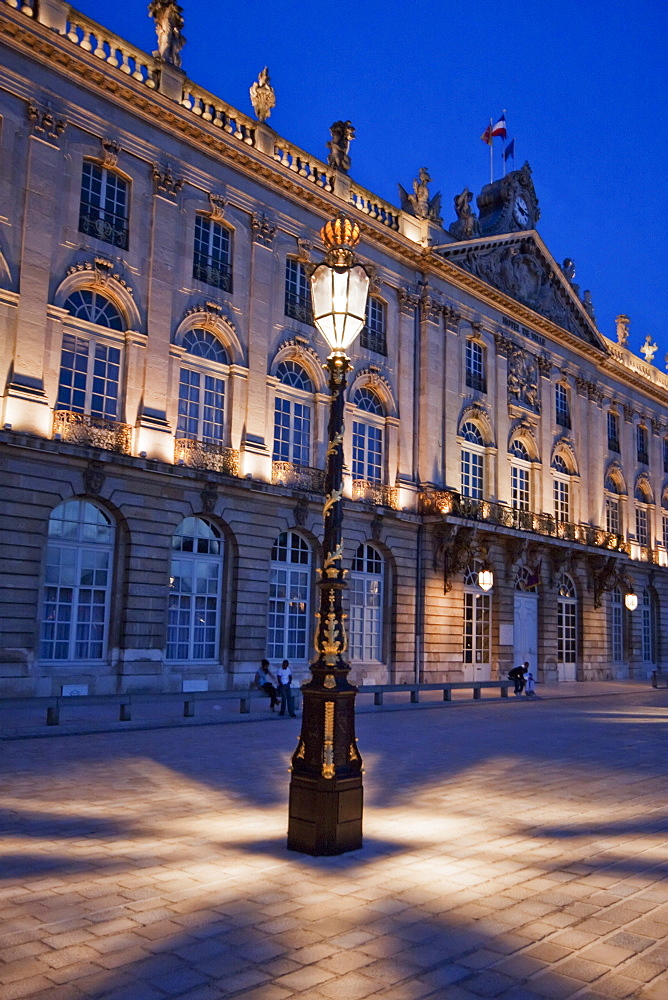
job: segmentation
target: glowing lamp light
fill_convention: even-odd
[[[341,212],[321,229],[321,236],[327,249],[327,259],[315,268],[311,278],[312,306],[315,325],[331,349],[332,354],[343,354],[364,326],[369,282],[369,276],[363,266],[355,262],[353,249],[360,239],[360,227]]]
[[[492,589],[494,580],[493,579],[493,574],[492,570],[488,568],[485,568],[478,572],[478,585],[482,590],[486,592]]]
[[[626,607],[629,611],[633,611],[637,608],[638,602],[638,598],[636,594],[632,591],[626,593],[624,601]]]

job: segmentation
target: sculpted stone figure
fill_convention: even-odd
[[[158,50],[155,54],[161,61],[176,68],[181,68],[181,51],[186,41],[182,33],[184,25],[183,8],[173,0],[152,0],[148,7],[149,14],[155,21],[155,25],[158,42]]]
[[[420,168],[418,175],[413,182],[413,193],[409,193],[399,184],[399,190],[402,210],[420,219],[427,219],[440,225],[443,221],[440,214],[441,208],[441,196],[440,192],[430,197],[429,186],[431,179],[427,168]]]
[[[656,343],[652,343],[652,338],[650,334],[647,334],[645,341],[639,350],[644,356],[647,363],[652,364],[654,360],[654,356],[659,347]]]
[[[628,342],[629,334],[630,318],[624,314],[621,314],[616,317],[616,330],[617,340],[620,345],[626,347]]]
[[[535,412],[540,412],[540,406],[538,386],[539,379],[538,366],[535,359],[517,347],[509,354],[508,373],[508,394],[509,402],[517,403]]]
[[[275,91],[271,85],[267,66],[258,75],[258,80],[253,83],[250,89],[250,99],[257,118],[260,122],[264,122],[271,115],[271,109],[276,105]]]
[[[472,192],[468,188],[464,188],[462,192],[454,197],[454,205],[457,216],[457,220],[450,228],[450,233],[455,239],[462,240],[471,239],[480,235],[480,228],[478,218],[471,208],[471,203],[473,196]]]
[[[585,290],[583,297],[583,305],[585,310],[594,324],[596,324],[596,318],[592,301],[591,296],[591,290]]]
[[[355,130],[350,120],[334,122],[330,127],[332,139],[326,144],[330,152],[328,158],[328,165],[344,173],[349,171],[351,164],[349,153],[350,142],[355,138]]]

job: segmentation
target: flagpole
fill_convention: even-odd
[[[490,156],[490,184],[494,183],[493,182],[493,137],[491,133],[493,126],[493,120],[490,116],[489,125],[490,123],[490,136],[489,140]]]

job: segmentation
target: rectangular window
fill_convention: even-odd
[[[64,333],[62,347],[59,386],[56,409],[83,413],[111,420],[117,420],[121,356],[120,349],[99,343],[91,343],[87,339]]]
[[[664,548],[668,549],[668,515],[663,514],[662,519],[662,532],[663,542]]]
[[[664,473],[668,474],[668,438],[663,438],[663,461]]]
[[[281,397],[275,397],[274,442],[273,460],[289,462],[299,465],[309,466],[310,452],[310,426],[311,410],[309,405]]]
[[[378,427],[359,421],[353,421],[353,450],[352,473],[353,480],[361,480],[376,483],[382,483],[382,429]]]
[[[461,492],[463,496],[470,497],[474,499],[482,499],[484,487],[483,478],[483,456],[474,452],[466,450],[462,450],[461,455]]]
[[[128,250],[128,184],[124,179],[103,167],[88,161],[84,161],[82,175],[79,227],[79,231],[124,250]]]
[[[202,215],[197,215],[195,221],[193,275],[195,279],[228,292],[232,292],[232,262],[231,233],[227,228]]]
[[[386,335],[386,306],[382,301],[370,296],[367,301],[365,325],[361,332],[360,341],[361,347],[382,355],[387,356]]]
[[[305,267],[301,262],[288,258],[286,262],[285,291],[285,315],[308,324],[313,325],[311,294],[310,284],[307,277]]]
[[[608,450],[618,453],[620,452],[619,438],[619,418],[617,414],[612,412],[608,412],[607,419]]]
[[[558,383],[555,388],[555,398],[556,420],[557,424],[567,429],[571,429],[571,422],[569,401],[567,388],[563,385]]]
[[[570,521],[570,511],[569,482],[561,480],[554,480],[554,511],[556,520],[560,522],[566,522]]]
[[[616,534],[620,534],[620,504],[617,498],[606,496],[605,501],[606,525],[606,529],[609,533]]]
[[[647,428],[642,425],[638,425],[636,430],[637,438],[637,459],[638,463],[649,464],[648,451],[648,433]]]
[[[177,436],[207,443],[223,444],[224,408],[224,380],[187,369],[183,367],[180,371],[179,400],[179,409],[177,429]]]
[[[643,507],[636,507],[636,537],[638,544],[644,547],[649,546],[649,536],[648,513],[647,509]]]
[[[613,602],[611,606],[611,620],[612,658],[614,662],[621,662],[623,659],[623,620],[621,599],[615,600],[613,594]]]
[[[468,339],[466,342],[466,353],[465,357],[466,373],[466,386],[475,389],[484,393],[487,391],[486,382],[484,348],[475,341]]]
[[[511,468],[511,495],[512,507],[517,510],[528,511],[530,507],[529,482],[529,470],[524,468],[512,465]]]

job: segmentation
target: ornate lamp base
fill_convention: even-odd
[[[360,849],[363,843],[362,830],[363,796],[362,780],[361,775],[352,779],[324,782],[318,782],[294,776],[290,787],[289,808],[288,849],[315,856],[332,856]]]

